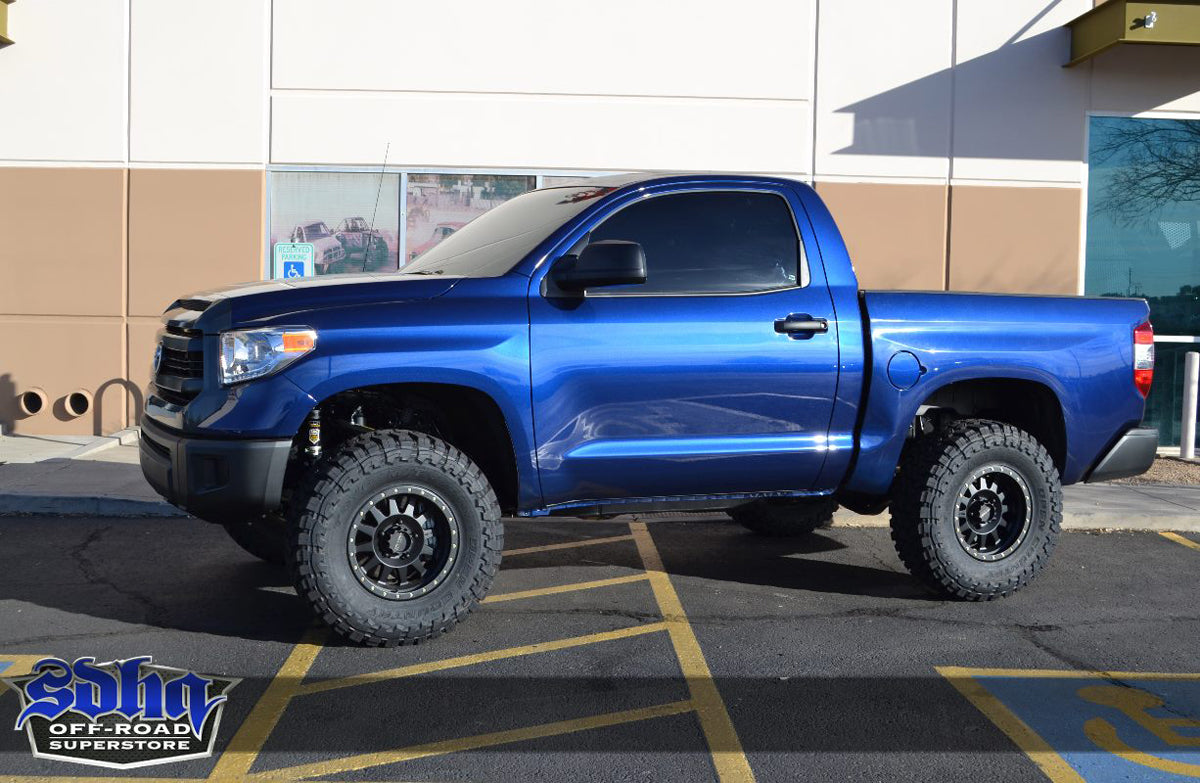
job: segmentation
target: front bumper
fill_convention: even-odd
[[[1111,480],[1142,474],[1150,468],[1156,456],[1158,444],[1158,430],[1151,428],[1134,428],[1124,434],[1099,461],[1086,479],[1087,483]]]
[[[143,416],[140,443],[140,461],[144,476],[153,488],[169,502],[200,518],[219,523],[255,516],[279,507],[291,443],[290,439],[249,440],[184,437],[156,424]]]

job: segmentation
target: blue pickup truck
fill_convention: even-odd
[[[166,312],[142,425],[141,462],[146,478],[168,500],[199,518],[222,524],[242,547],[264,559],[289,563],[299,595],[336,631],[358,643],[384,645],[422,641],[448,630],[483,598],[501,561],[504,516],[595,516],[666,510],[721,510],[756,534],[803,535],[828,522],[839,504],[862,514],[890,510],[894,547],[913,576],[944,596],[980,601],[1013,593],[1043,568],[1061,529],[1063,484],[1136,475],[1152,464],[1158,433],[1140,426],[1153,371],[1153,337],[1145,300],[861,291],[836,223],[813,189],[793,181],[755,175],[619,175],[528,192],[477,218],[397,273],[337,275],[305,280],[252,283],[177,299]]]

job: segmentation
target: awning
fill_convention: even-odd
[[[0,0],[0,49],[14,42],[8,37],[8,5],[15,0]]]
[[[1108,49],[1121,44],[1200,45],[1200,0],[1160,0],[1156,2],[1135,2],[1128,0],[1108,0],[1067,24],[1071,36],[1070,59],[1066,67],[1074,66]]]

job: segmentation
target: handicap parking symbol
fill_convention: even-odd
[[[314,275],[314,245],[310,243],[281,243],[274,244],[273,265],[273,277],[277,279],[295,279]]]
[[[1143,781],[1147,783],[1200,780],[1200,674],[981,669],[942,667],[938,671],[1031,757],[1055,783],[1076,782]]]

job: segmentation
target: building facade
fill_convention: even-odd
[[[406,4],[387,0],[213,0],[203,3],[152,0],[0,0],[8,15],[0,52],[0,418],[6,430],[34,434],[107,433],[137,422],[160,315],[169,302],[192,291],[271,276],[274,244],[305,241],[315,247],[316,273],[397,268],[485,209],[526,190],[569,177],[637,170],[741,171],[784,175],[816,185],[845,232],[863,287],[1148,296],[1159,337],[1159,370],[1150,413],[1168,443],[1177,437],[1181,356],[1200,336],[1200,46],[1117,45],[1071,67],[1071,22],[1092,9],[1093,0],[747,0],[735,7],[707,0],[613,1],[598,7],[538,0]],[[1169,30],[1178,9],[1197,5],[1170,0],[1155,8],[1158,30]],[[29,390],[44,391],[42,408],[28,413]]]

